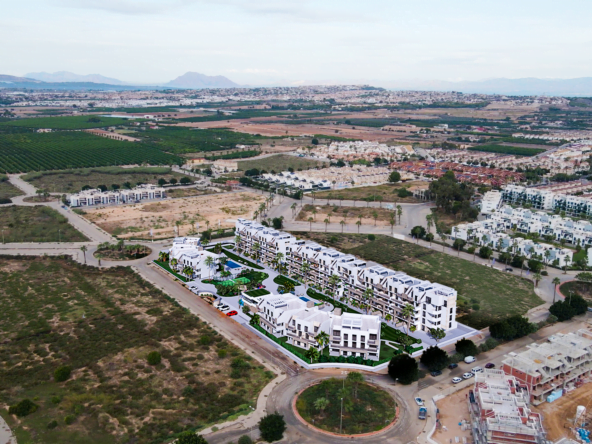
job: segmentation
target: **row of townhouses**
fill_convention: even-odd
[[[187,265],[193,269],[193,278],[198,279],[207,279],[215,276],[217,267],[220,262],[220,255],[207,251],[202,246],[199,237],[179,237],[174,239],[172,247],[168,250],[170,263],[176,259],[176,265],[172,266],[178,271],[182,271]],[[213,258],[211,262],[206,260],[209,257]]]
[[[357,357],[370,360],[378,360],[380,355],[380,337],[381,321],[379,316],[362,314],[342,313],[340,309],[336,309],[332,312],[324,311],[312,301],[289,294],[254,297],[250,297],[243,293],[242,302],[260,315],[260,326],[277,337],[287,337],[288,343],[307,350],[311,347],[322,348],[316,338],[321,332],[325,332],[329,337],[328,345],[330,356]]]
[[[554,398],[574,389],[592,377],[592,333],[588,330],[583,329],[565,334],[555,334],[549,337],[546,342],[530,344],[524,352],[512,352],[506,355],[501,367],[505,373],[515,378],[530,391],[530,401],[536,405],[546,401],[549,396]]]
[[[457,292],[452,288],[439,284],[414,278],[402,272],[398,272],[315,243],[298,239],[290,234],[267,227],[255,222],[239,218],[236,223],[236,233],[239,237],[238,248],[246,254],[255,255],[264,263],[270,264],[280,256],[288,274],[316,285],[333,290],[337,299],[343,298],[370,306],[369,312],[385,318],[389,315],[395,320],[406,321],[402,314],[402,308],[409,303],[414,307],[415,312],[410,321],[417,329],[426,332],[433,328],[448,330],[457,328],[456,315]],[[338,276],[336,286],[331,281],[331,276]],[[366,293],[367,288],[371,290],[371,297]]]
[[[474,444],[547,444],[546,435],[543,425],[543,416],[531,409],[528,388],[513,376],[507,375],[501,370],[489,369],[475,375],[474,389],[470,391],[468,400]]]
[[[122,189],[110,191],[102,191],[99,189],[91,189],[68,195],[67,200],[72,207],[83,207],[103,205],[133,203],[146,200],[162,199],[166,197],[165,189],[152,185],[141,185],[131,189]]]
[[[502,191],[502,198],[504,203],[523,206],[528,205],[537,210],[558,211],[562,211],[571,216],[586,217],[592,217],[592,195],[588,194],[580,195],[575,195],[572,193],[582,193],[592,189],[592,183],[585,182],[584,183],[577,182],[576,186],[571,181],[561,187],[557,185],[550,187],[526,187],[512,184],[505,187]]]

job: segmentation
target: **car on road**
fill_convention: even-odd
[[[427,409],[424,407],[420,407],[419,410],[418,419],[423,420],[425,420],[427,415]]]
[[[435,377],[441,375],[442,375],[442,371],[438,370],[436,371],[430,372],[431,376]]]
[[[462,378],[458,377],[454,377],[453,379],[452,377],[452,382],[453,384],[457,384],[461,382],[462,382]]]
[[[483,371],[483,368],[479,366],[475,367],[471,369],[471,373],[475,374],[480,373],[484,372]]]
[[[507,272],[512,272],[514,271],[513,268],[509,267],[506,267],[505,270]]]
[[[227,305],[222,303],[220,303],[216,308],[221,311],[226,311],[230,309],[231,308]]]
[[[453,369],[457,368],[458,366],[458,364],[454,363],[452,363],[448,365],[448,368],[452,370]]]
[[[231,311],[227,313],[226,312],[226,316],[234,316],[238,314],[237,311],[233,310]]]
[[[415,397],[414,399],[417,405],[419,406],[423,406],[424,404],[423,400],[419,397]]]
[[[476,361],[475,357],[471,356],[468,356],[464,358],[464,362],[468,364],[472,363]]]
[[[495,364],[493,363],[487,363],[485,366],[486,370],[487,369],[495,368]]]
[[[472,373],[464,373],[462,376],[463,379],[469,379],[473,377],[475,375]]]

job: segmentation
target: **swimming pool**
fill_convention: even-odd
[[[229,260],[229,261],[226,262],[226,266],[229,268],[234,269],[239,268],[242,266],[234,262]]]
[[[309,302],[311,300],[305,297],[298,297],[305,302]]]

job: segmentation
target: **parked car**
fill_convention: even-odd
[[[471,356],[468,356],[464,358],[464,362],[468,364],[472,363],[476,361],[475,357]]]
[[[486,370],[487,369],[495,368],[495,364],[493,363],[487,363],[485,366]]]
[[[229,310],[230,307],[228,305],[224,304],[219,304],[217,307],[220,311],[224,311]]]
[[[453,384],[457,384],[461,382],[462,380],[463,379],[459,377],[455,377],[451,379]]]
[[[441,375],[442,375],[442,371],[436,370],[438,371],[434,371],[430,373],[431,375],[431,376],[435,377]]]
[[[472,368],[471,371],[473,374],[481,373],[483,372],[483,368],[479,366]]]
[[[509,267],[506,267],[505,270],[507,272],[512,272],[514,271],[513,268]]]
[[[458,364],[456,363],[452,363],[448,365],[448,368],[452,370],[453,369],[457,368],[458,366]]]
[[[420,407],[419,410],[418,419],[423,420],[425,420],[427,415],[427,409],[424,407]]]
[[[238,314],[237,311],[233,310],[231,311],[227,313],[226,312],[226,316],[234,316]]]
[[[423,400],[419,397],[415,397],[414,399],[417,405],[419,406],[423,406],[424,404]]]
[[[475,375],[472,373],[464,373],[462,376],[463,379],[469,379],[473,377]]]

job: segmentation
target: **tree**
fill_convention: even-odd
[[[147,354],[147,361],[149,365],[157,365],[161,363],[161,355],[158,351],[153,351]]]
[[[399,221],[399,224],[401,224],[401,217],[403,213],[403,210],[401,205],[397,205],[396,208]]]
[[[38,405],[37,405],[28,399],[24,399],[18,403],[9,407],[8,414],[15,415],[19,417],[23,417],[35,412],[38,408]]]
[[[260,317],[258,314],[254,314],[251,318],[249,322],[250,325],[253,326],[259,326],[260,324]]]
[[[253,442],[249,435],[242,435],[238,440],[238,444],[253,444]]]
[[[401,180],[401,176],[399,172],[395,171],[391,172],[388,179],[390,183],[396,183],[400,181]]]
[[[420,362],[424,365],[431,371],[437,371],[441,370],[447,366],[449,362],[449,358],[447,353],[443,350],[435,346],[431,346],[423,352],[420,358]]]
[[[409,333],[410,325],[410,321],[412,317],[414,317],[415,313],[415,309],[413,305],[407,303],[403,308],[401,312],[402,317],[406,320],[407,332],[408,335]]]
[[[356,224],[358,228],[358,232],[359,234],[360,227],[362,223],[361,224],[361,220],[358,220],[356,223]]]
[[[265,441],[270,442],[281,440],[286,429],[286,424],[283,416],[276,412],[272,414],[269,414],[262,418],[259,423],[259,429],[262,437]]]
[[[482,246],[479,251],[479,256],[484,259],[489,259],[493,253],[493,250],[490,248],[486,246]]]
[[[585,299],[580,296],[576,294],[572,295],[570,295],[570,296],[567,300],[569,305],[574,309],[575,313],[575,315],[580,315],[586,313],[588,308],[588,305]]]
[[[411,235],[417,239],[423,239],[425,236],[426,235],[426,231],[423,226],[419,226],[420,225],[413,227],[413,229],[411,231]]]
[[[323,222],[324,222],[326,227],[325,226],[325,230],[327,233],[328,222],[329,224],[329,219],[327,218],[325,218]]]
[[[306,350],[305,355],[305,357],[310,360],[311,365],[314,359],[315,362],[317,360],[319,356],[319,352],[315,347],[311,346]]]
[[[460,251],[462,251],[467,242],[461,239],[455,239],[454,243],[453,244],[453,248],[457,250],[458,252],[458,256],[460,253]]]
[[[472,340],[464,338],[456,342],[455,346],[456,352],[464,356],[474,356],[478,354],[478,350],[477,347]]]
[[[359,385],[360,383],[364,382],[364,377],[360,372],[352,371],[354,372],[349,372],[346,378],[346,381],[352,385],[353,389],[353,394],[354,398],[357,398],[357,394]]]
[[[187,177],[183,177],[180,179],[180,183],[183,185],[187,185],[191,183],[191,180]]]
[[[310,227],[309,231],[312,231],[312,225],[313,219],[314,218],[310,217],[306,220],[310,223]]]
[[[319,144],[319,140],[315,137],[313,138],[312,138],[311,142],[313,145],[317,145]]]
[[[446,334],[445,330],[441,328],[431,328],[430,330],[429,328],[429,333],[432,338],[436,340],[437,343],[441,340],[445,338]]]
[[[55,370],[54,374],[54,378],[56,382],[63,382],[69,379],[72,371],[71,367],[67,366],[60,366]]]
[[[159,180],[158,178],[158,185],[161,186],[165,185],[167,182],[164,178],[160,178]]]
[[[169,182],[170,184],[175,185],[177,184],[177,179],[175,178],[171,178]]]
[[[538,283],[542,280],[542,276],[539,272],[533,274],[533,279],[535,282],[535,287],[538,287]]]
[[[320,331],[315,338],[315,339],[319,345],[320,348],[322,349],[329,344],[330,338],[330,336],[324,331]]]
[[[531,324],[527,318],[520,315],[515,315],[495,323],[490,326],[490,334],[494,339],[511,340],[523,337],[537,330],[536,327]]]
[[[180,434],[175,442],[177,444],[208,444],[206,440],[201,436],[192,431],[185,431]]]
[[[84,245],[80,247],[80,250],[83,252],[84,256],[84,262],[86,265],[86,255],[87,247]]]
[[[576,314],[576,310],[569,304],[567,300],[563,301],[558,301],[551,305],[549,311],[552,315],[556,317],[558,321],[562,322],[568,320],[572,319]]]
[[[426,219],[427,231],[430,232],[432,227],[434,226],[433,214],[428,214],[427,216],[426,214]]]
[[[322,414],[323,412],[329,404],[329,400],[328,399],[324,397],[321,397],[317,399],[313,402],[315,409],[319,410],[321,413]]]
[[[340,223],[342,229],[342,233],[343,233],[345,222],[345,220],[341,220]]]
[[[208,268],[209,272],[209,277],[211,280],[211,271],[213,264],[214,266],[215,261],[213,257],[208,255],[205,259],[204,262],[204,266],[205,264]]]
[[[406,385],[410,384],[419,378],[418,362],[407,354],[399,354],[401,355],[394,356],[389,363],[388,368],[389,376],[394,380]]]
[[[554,290],[553,303],[555,303],[555,299],[557,286],[561,283],[561,281],[558,277],[554,277],[556,278],[553,278],[552,282],[554,285]],[[577,279],[577,274],[576,277]]]

